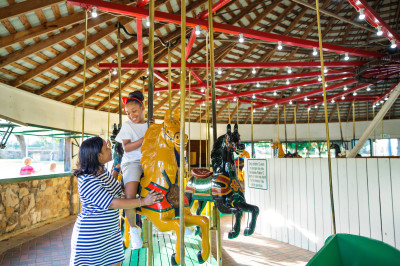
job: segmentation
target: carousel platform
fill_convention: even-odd
[[[170,260],[171,256],[175,251],[176,236],[171,233],[165,233],[157,232],[155,228],[153,228],[153,266],[168,266],[172,265]],[[197,254],[200,249],[200,243],[201,239],[197,236],[186,236],[185,239],[185,265],[191,266],[194,265],[218,265],[216,260],[211,254],[208,261],[203,264],[199,264],[197,260]],[[125,266],[145,266],[147,261],[147,248],[143,248],[139,250],[135,250],[125,249],[125,259],[122,265]]]

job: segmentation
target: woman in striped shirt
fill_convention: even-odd
[[[82,206],[82,210],[78,217],[74,227],[71,242],[71,252],[70,265],[119,265],[124,259],[124,252],[120,230],[118,224],[118,209],[130,209],[153,204],[162,199],[161,195],[152,190],[145,198],[131,199],[121,199],[121,188],[119,184],[104,167],[104,164],[110,161],[112,157],[111,150],[103,139],[99,137],[92,137],[82,142],[79,153],[80,168],[73,173],[78,177],[78,188]]]

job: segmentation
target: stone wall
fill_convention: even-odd
[[[63,174],[56,175],[42,176],[34,176],[22,178],[18,178],[14,181],[8,180],[9,183],[0,184],[0,193],[1,197],[0,204],[0,240],[19,232],[51,222],[78,212],[78,198],[77,179],[69,175]]]

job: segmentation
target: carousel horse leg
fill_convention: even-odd
[[[201,250],[197,253],[198,261],[201,264],[205,262],[208,258],[210,254],[209,235],[209,220],[207,217],[203,216],[196,215],[192,215],[189,208],[185,208],[185,225],[188,226],[197,225],[197,227],[200,227],[202,233],[201,240]]]
[[[249,226],[245,228],[244,233],[245,236],[248,236],[253,234],[255,229],[256,223],[257,218],[259,213],[259,209],[257,206],[249,204],[245,202],[237,202],[233,204],[236,207],[240,208],[245,212],[251,212],[251,220]]]
[[[235,221],[234,225],[232,229],[228,234],[228,238],[231,239],[235,238],[239,235],[240,231],[240,225],[242,214],[242,210],[239,208],[235,208],[231,206],[227,203],[224,202],[226,201],[222,198],[218,198],[220,199],[215,199],[215,204],[220,212],[228,214],[234,214],[235,216]]]
[[[198,207],[196,211],[196,215],[201,215],[202,212],[206,205],[207,201],[202,201],[198,200]],[[200,229],[202,229],[198,226],[196,226],[195,233],[194,231],[195,235],[199,235],[200,233]]]

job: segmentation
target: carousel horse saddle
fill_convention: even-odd
[[[197,178],[203,179],[208,177],[212,175],[214,173],[208,170],[209,169],[201,168],[196,168],[191,170],[191,174]]]

